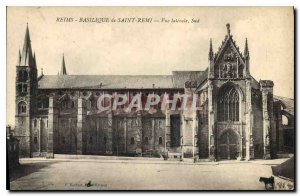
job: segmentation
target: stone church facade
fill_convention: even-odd
[[[269,80],[256,81],[250,74],[250,54],[246,38],[244,53],[241,53],[232,36],[229,23],[227,25],[227,32],[224,40],[216,53],[214,53],[211,39],[208,55],[208,67],[203,71],[173,71],[171,75],[68,75],[64,56],[62,60],[61,70],[58,75],[45,75],[41,73],[38,77],[36,58],[32,51],[28,25],[26,30],[23,50],[19,52],[18,62],[16,68],[16,86],[15,135],[20,141],[20,155],[24,157],[43,156],[53,158],[55,154],[77,154],[131,156],[158,156],[166,149],[171,153],[178,154],[183,157],[215,161],[230,159],[247,160],[265,158],[276,158],[277,154],[293,151],[294,147],[288,140],[294,140],[294,110],[293,100],[279,97],[273,95],[273,82]],[[125,94],[129,97],[140,93],[143,98],[153,93],[160,95],[168,94],[171,98],[176,94],[196,94],[198,110],[161,109],[157,107],[150,111],[133,111],[129,112],[123,107],[118,107],[117,110],[99,111],[96,100],[104,93],[113,95],[118,94]],[[289,124],[282,124],[282,115],[287,116]]]

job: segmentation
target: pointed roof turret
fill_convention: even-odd
[[[212,39],[210,39],[210,43],[209,54],[209,58],[207,59],[212,60],[213,58],[213,54],[214,56],[212,44]]]
[[[65,63],[64,55],[63,53],[62,63],[60,75],[67,75],[67,73]]]
[[[226,25],[228,37],[230,34],[230,24],[228,23]]]
[[[27,25],[25,35],[24,41],[23,48],[21,56],[20,64],[18,65],[23,66],[28,66],[35,67],[34,62],[34,60],[32,54],[31,42],[29,33],[28,22]]]
[[[248,45],[248,42],[246,37],[245,43],[244,56],[245,58],[249,58],[250,56]]]

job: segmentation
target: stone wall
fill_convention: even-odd
[[[30,138],[31,134],[30,125],[30,121],[29,116],[17,116],[15,122],[15,135],[18,140],[19,140],[20,156],[21,157],[30,157],[31,155],[31,142]]]
[[[253,93],[252,100],[253,122],[254,120],[253,127],[253,135],[254,153],[254,158],[258,159],[259,158],[263,158],[263,150],[264,146],[263,141],[263,123],[262,108],[262,104],[261,95],[260,91],[255,91],[255,93]]]
[[[31,119],[32,129],[32,133],[31,140],[33,141],[32,144],[32,148],[33,156],[44,156],[44,155],[47,151],[47,146],[48,128],[48,118],[46,117],[35,117]]]

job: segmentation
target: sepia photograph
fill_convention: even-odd
[[[294,39],[294,7],[183,7],[119,7],[17,6],[7,6],[6,11],[6,161],[7,189],[13,191],[34,190],[83,190],[88,191],[147,190],[230,191],[234,190],[251,191],[295,190],[295,106]]]

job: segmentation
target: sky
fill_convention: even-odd
[[[274,94],[294,99],[294,19],[292,7],[7,7],[7,124],[14,125],[15,105],[15,67],[17,63],[19,49],[23,47],[26,26],[28,22],[32,47],[35,53],[39,74],[42,69],[45,75],[56,75],[60,70],[63,53],[64,55],[68,74],[77,75],[111,74],[130,75],[169,75],[176,70],[204,70],[208,65],[208,58],[209,40],[212,39],[214,53],[216,52],[224,39],[227,32],[225,24],[230,23],[233,37],[242,52],[244,51],[245,39],[247,37],[250,53],[250,73],[257,80],[274,80]],[[152,18],[152,23],[128,23],[114,22],[105,23],[77,22],[82,18],[116,18]],[[190,23],[176,23],[154,22],[154,20],[161,21],[163,17],[168,20],[174,19],[187,20]],[[73,18],[73,22],[57,22],[57,18]],[[200,21],[192,24],[191,19]]]

